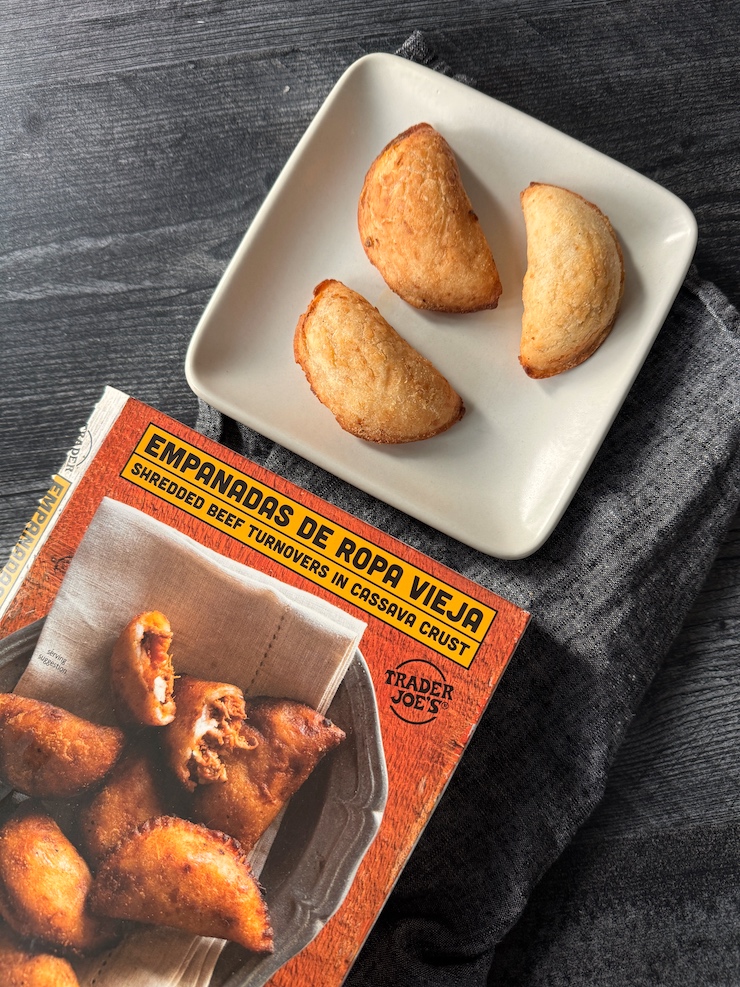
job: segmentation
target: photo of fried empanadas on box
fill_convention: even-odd
[[[527,236],[527,268],[523,284],[523,315],[519,362],[531,378],[547,378],[579,365],[592,355],[608,336],[614,324],[624,289],[624,267],[621,247],[609,220],[598,207],[575,192],[553,185],[533,183],[520,194]]]
[[[245,707],[243,693],[237,686],[227,683],[206,681],[184,674],[178,678],[176,690],[177,714],[173,722],[163,731],[161,740],[163,751],[176,777],[185,788],[192,792],[198,785],[209,785],[226,780],[225,752],[234,747],[251,747],[256,743],[249,730],[241,730],[245,717]]]
[[[425,439],[443,432],[462,418],[465,410],[462,399],[442,374],[398,333],[363,296],[336,280],[325,280],[315,288],[312,300],[297,324],[294,337],[294,354],[316,396],[331,412],[344,430],[364,440],[379,443],[403,443]]]
[[[34,950],[20,938],[13,934],[8,927],[0,925],[0,983],[5,987],[79,987],[79,982],[74,970],[67,959],[47,953]]]
[[[455,155],[445,138],[428,123],[420,123],[401,133],[383,149],[371,166],[365,178],[358,206],[359,233],[367,256],[393,291],[415,308],[460,313],[496,308],[502,290],[498,271],[489,245],[464,187]]]
[[[93,881],[88,865],[52,817],[32,801],[28,801],[0,828],[0,914],[15,932],[26,938],[40,940],[52,947],[76,954],[92,953],[113,943],[118,936],[120,923],[93,914],[88,907],[87,896]]]
[[[243,850],[235,840],[225,834],[177,817],[165,816],[146,822],[127,837],[106,857],[96,875],[90,894],[90,906],[95,912],[115,918],[171,927],[202,936],[211,936],[235,942],[253,952],[268,953],[273,951],[273,934],[266,906]]]
[[[223,831],[236,838],[245,850],[250,850],[294,794],[298,791],[325,755],[345,740],[345,733],[324,716],[309,706],[292,700],[261,698],[247,700],[247,724],[258,740],[254,749],[235,748],[224,754],[228,775],[224,784],[199,788],[194,795],[193,816],[206,825]]]
[[[110,666],[114,705],[119,722],[126,727],[155,727],[165,725],[173,720],[175,715],[175,703],[173,699],[174,669],[169,651],[173,635],[167,616],[157,611],[151,611],[137,615],[121,632],[111,655]]]
[[[122,838],[142,823],[171,811],[170,786],[162,768],[155,759],[147,744],[141,742],[127,748],[100,789],[79,810],[78,819],[79,837],[86,859],[95,868],[108,852],[120,842]]]
[[[125,734],[117,728],[95,724],[52,704],[11,693],[1,693],[0,698],[0,779],[22,794],[48,799],[71,798],[102,780],[115,764],[124,747]]]

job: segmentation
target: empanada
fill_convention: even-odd
[[[245,715],[244,697],[240,689],[232,684],[201,680],[188,675],[181,675],[178,680],[176,693],[177,717],[162,733],[162,749],[176,777],[191,792],[198,785],[207,785],[224,781],[227,775],[222,753],[234,746],[250,747],[254,744],[248,731],[241,730]]]
[[[621,247],[609,220],[595,205],[576,193],[554,185],[532,183],[521,195],[527,238],[527,268],[523,284],[524,307],[519,360],[526,373],[532,378],[547,378],[579,365],[595,352],[612,329],[623,293],[624,269]]]
[[[101,788],[79,809],[78,826],[81,846],[88,862],[95,868],[108,852],[119,843],[122,838],[143,822],[165,814],[170,808],[169,789],[162,769],[145,743],[141,742],[126,749]]]
[[[2,926],[0,930],[0,983],[5,987],[79,987],[79,982],[73,968],[66,959],[43,952],[32,951],[30,947],[12,933],[9,928]]]
[[[359,438],[378,443],[404,443],[428,438],[444,431],[462,418],[465,410],[462,399],[439,371],[395,331],[376,309],[363,297],[337,280],[325,280],[315,288],[313,299],[299,321],[294,335],[294,354],[316,396],[333,414],[342,428]]]
[[[118,728],[95,724],[51,704],[12,693],[2,693],[0,697],[0,779],[21,793],[41,798],[56,799],[73,797],[104,778],[116,762],[124,746],[125,736]]]
[[[198,788],[194,794],[193,809],[194,817],[210,827],[221,830],[236,838],[245,850],[250,850],[290,798],[297,792],[326,753],[338,746],[345,738],[344,732],[324,716],[307,705],[287,699],[258,698],[247,700],[247,724],[256,733],[257,743],[254,749],[235,748],[224,754],[228,775],[225,784]]]
[[[118,935],[118,923],[93,915],[87,907],[87,896],[92,880],[90,870],[82,857],[57,824],[41,807],[29,801],[0,828],[0,914],[15,932],[24,937],[39,939],[53,947],[78,954],[93,952],[111,944]]]
[[[175,718],[175,704],[173,699],[174,671],[169,650],[173,634],[167,617],[157,610],[138,614],[121,632],[111,655],[110,668],[114,707],[119,721],[126,727],[154,727],[166,725]]]
[[[231,837],[177,817],[167,816],[145,822],[108,854],[98,871],[89,898],[91,909],[103,915],[180,929],[193,934],[228,939],[251,951],[263,953],[273,951],[273,935],[265,902],[242,849]]]
[[[400,134],[384,148],[368,170],[360,196],[358,211],[358,227],[363,246],[370,261],[375,265],[390,288],[406,301],[417,308],[448,312],[468,312],[495,308],[501,294],[501,282],[490,248],[464,187],[454,153],[443,136],[427,123],[421,123]]]

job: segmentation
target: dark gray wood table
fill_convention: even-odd
[[[197,404],[182,371],[189,337],[230,256],[294,146],[344,68],[369,51],[394,51],[415,29],[422,29],[444,59],[484,91],[586,142],[668,187],[692,208],[700,225],[696,264],[702,277],[715,282],[736,306],[740,301],[740,92],[740,18],[737,5],[719,0],[611,0],[494,0],[490,2],[309,0],[238,3],[221,0],[97,0],[71,4],[40,0],[5,0],[0,23],[0,552],[5,557],[106,382],[192,425]],[[720,819],[737,809],[737,778],[717,778],[714,770],[740,689],[740,514],[653,689],[650,709],[661,708],[664,719],[637,718],[616,767],[603,812],[582,839],[666,811],[679,799],[690,821],[692,807],[713,805]],[[697,748],[691,723],[697,667],[716,667],[713,718],[699,730],[706,742]],[[496,982],[539,983],[557,959],[557,942],[534,953],[528,968],[505,963],[516,947],[516,933]],[[547,905],[534,905],[521,927],[548,920]],[[638,764],[641,790],[620,788],[626,765],[632,780]],[[564,889],[562,908],[576,907]]]

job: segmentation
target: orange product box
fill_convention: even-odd
[[[6,792],[0,807],[0,911],[17,942],[70,966],[80,985],[176,983],[235,987],[341,985],[452,774],[530,619],[527,612],[371,526],[115,389],[107,387],[64,464],[41,499],[0,576],[0,777]],[[3,869],[3,829],[21,822],[53,837],[79,869],[79,892],[64,892],[70,929],[89,919],[114,931],[80,944],[46,915],[32,875],[38,864],[31,838],[25,879]],[[58,757],[60,730],[86,737],[88,728],[118,739],[109,763],[98,763],[88,740],[76,755],[76,773]],[[156,781],[146,789],[123,778],[133,750],[139,752]],[[33,917],[18,921],[12,902],[31,900]]]

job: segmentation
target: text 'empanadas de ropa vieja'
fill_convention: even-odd
[[[464,187],[455,155],[444,137],[427,123],[419,123],[397,136],[381,151],[366,175],[360,197],[358,211],[359,234],[367,256],[393,291],[415,308],[454,313],[463,313],[495,308],[501,294],[501,283],[491,250]]]
[[[315,288],[313,298],[299,321],[294,334],[294,354],[316,396],[333,414],[342,428],[359,438],[378,443],[404,443],[429,438],[444,431],[461,419],[465,411],[462,399],[441,373],[402,337],[363,296],[336,280],[325,280]]]
[[[608,336],[614,324],[624,289],[624,265],[620,244],[608,219],[599,208],[576,193],[554,185],[532,183],[521,195],[527,238],[527,266],[522,293],[524,307],[520,349],[520,363],[531,378],[546,378],[577,366],[591,356]]]

